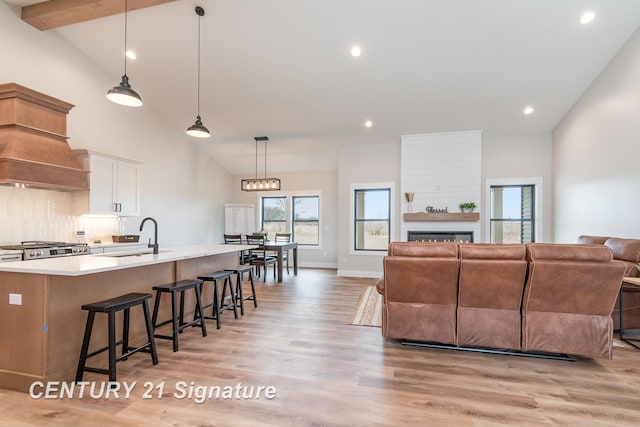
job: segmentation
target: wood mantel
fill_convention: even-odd
[[[470,213],[404,213],[404,221],[479,221],[479,213],[475,212]]]

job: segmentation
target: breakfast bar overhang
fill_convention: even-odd
[[[238,265],[238,251],[256,248],[250,245],[200,245],[161,249],[159,254],[136,254],[125,256],[90,255],[0,264],[0,299],[2,306],[0,313],[0,371],[0,388],[27,392],[34,381],[73,381],[83,336],[86,314],[80,307],[85,304],[110,298],[130,292],[152,293],[153,286],[195,277]],[[91,348],[106,346],[107,336],[104,319],[96,319]],[[142,314],[131,311],[131,336],[133,341],[144,336]],[[186,310],[191,310],[196,302],[186,297],[185,302]],[[203,298],[210,299],[211,292],[206,286],[203,290]],[[163,304],[160,309],[170,311],[169,304]],[[104,360],[97,357],[96,364],[106,362],[106,354]],[[10,296],[12,301],[20,300],[20,304],[9,304]]]

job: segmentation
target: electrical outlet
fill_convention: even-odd
[[[12,305],[22,305],[22,294],[11,294],[10,292],[9,297],[9,304]]]

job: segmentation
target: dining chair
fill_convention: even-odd
[[[241,234],[224,234],[224,244],[243,244],[245,243],[243,239]],[[250,252],[248,251],[244,250],[239,252],[239,264],[248,264],[250,261]]]
[[[242,235],[240,234],[224,234],[224,240],[225,244],[242,244]]]
[[[283,242],[287,243],[291,242],[291,233],[277,233],[276,232],[274,241],[277,242]],[[287,263],[286,264],[287,274],[290,274],[289,267],[289,251],[288,249],[284,251],[283,250],[282,261]]]
[[[260,277],[261,266],[264,270],[264,280],[266,283],[267,269],[267,265],[273,265],[273,269],[274,279],[276,279],[276,270],[277,258],[274,256],[268,255],[266,250],[264,249],[265,235],[260,233],[261,234],[255,234],[247,235],[247,244],[252,245],[258,245],[259,249],[250,249],[250,264],[255,266],[257,271],[256,272],[257,277]]]

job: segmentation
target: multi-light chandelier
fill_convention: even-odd
[[[255,137],[256,145],[256,169],[255,178],[249,179],[241,179],[241,191],[276,191],[281,189],[281,180],[278,178],[267,178],[267,142],[269,139],[267,136]],[[258,141],[264,141],[264,178],[258,178]]]

